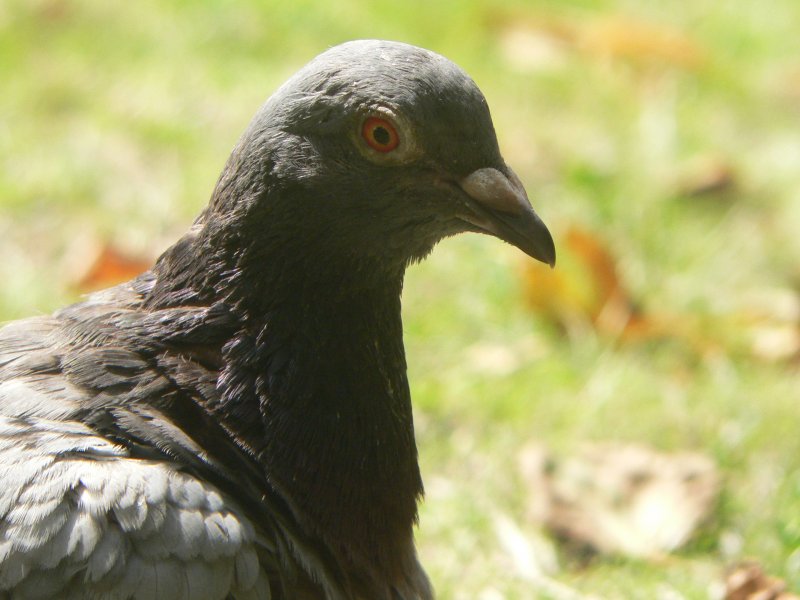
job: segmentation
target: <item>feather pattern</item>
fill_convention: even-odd
[[[3,509],[0,533],[0,589],[15,588],[15,598],[53,598],[74,593],[78,586],[86,597],[213,599],[251,594],[262,573],[257,560],[259,545],[254,526],[235,502],[211,485],[168,462],[134,458],[122,446],[115,446],[74,422],[62,428],[58,422],[35,419],[25,422],[0,416],[0,463],[5,473],[20,472],[20,463],[26,463],[23,477],[5,478],[0,494]]]

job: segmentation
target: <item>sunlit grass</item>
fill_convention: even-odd
[[[418,535],[422,556],[442,598],[537,598],[496,535],[497,515],[509,516],[531,538],[538,533],[525,519],[527,490],[515,467],[518,450],[532,439],[564,453],[585,440],[636,440],[665,450],[692,449],[709,453],[721,467],[726,487],[713,527],[680,555],[658,564],[599,558],[581,565],[565,554],[557,578],[582,591],[612,598],[705,597],[727,565],[742,556],[753,556],[794,585],[800,584],[800,439],[797,435],[797,376],[794,364],[754,360],[733,313],[753,291],[796,286],[800,251],[800,109],[800,2],[777,0],[767,7],[745,2],[644,3],[620,0],[567,2],[415,2],[402,9],[390,2],[94,2],[90,0],[11,0],[0,7],[0,280],[0,317],[7,319],[45,312],[78,298],[69,277],[86,238],[111,239],[131,252],[154,255],[182,232],[205,203],[229,150],[257,107],[278,84],[314,54],[344,39],[375,37],[401,39],[442,52],[469,70],[488,96],[506,158],[524,179],[534,205],[557,234],[573,223],[588,228],[608,244],[632,296],[649,312],[690,320],[715,342],[715,351],[701,354],[677,341],[624,345],[588,329],[565,336],[543,316],[530,313],[523,298],[519,253],[493,240],[471,236],[445,241],[428,262],[411,269],[405,289],[405,327],[422,465],[428,491]],[[501,41],[509,22],[565,23],[580,30],[616,16],[679,32],[697,46],[704,59],[693,67],[607,57],[580,45],[557,49],[556,60],[528,67],[514,65]],[[678,184],[694,159],[708,154],[727,162],[736,174],[736,187],[722,198],[688,197]],[[734,550],[716,542],[721,535],[740,541]]]

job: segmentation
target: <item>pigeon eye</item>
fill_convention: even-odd
[[[391,122],[385,119],[377,117],[369,117],[363,122],[361,133],[363,138],[370,147],[375,150],[382,153],[387,153],[396,149],[401,141],[395,128]]]

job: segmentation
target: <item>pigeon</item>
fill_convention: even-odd
[[[439,240],[465,231],[490,234],[553,266],[556,259],[552,236],[530,205],[521,182],[501,157],[486,100],[470,77],[452,62],[430,51],[397,42],[361,40],[329,48],[296,73],[265,102],[233,149],[207,206],[188,231],[141,276],[48,315],[11,322],[0,331],[0,598],[126,600],[428,600],[434,593],[415,551],[414,530],[423,487],[418,463],[401,323],[401,293],[406,267],[426,257]]]

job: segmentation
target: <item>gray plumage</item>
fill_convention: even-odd
[[[400,294],[406,266],[424,257],[441,238],[465,231],[489,233],[552,265],[555,258],[552,239],[528,202],[520,182],[500,156],[486,102],[473,81],[450,61],[425,50],[393,42],[361,41],[339,45],[316,58],[281,87],[259,111],[229,158],[207,208],[189,231],[141,277],[48,316],[10,323],[0,331],[0,598],[170,599],[425,600],[434,595],[414,550],[413,530],[422,484],[417,462],[400,319]]]

